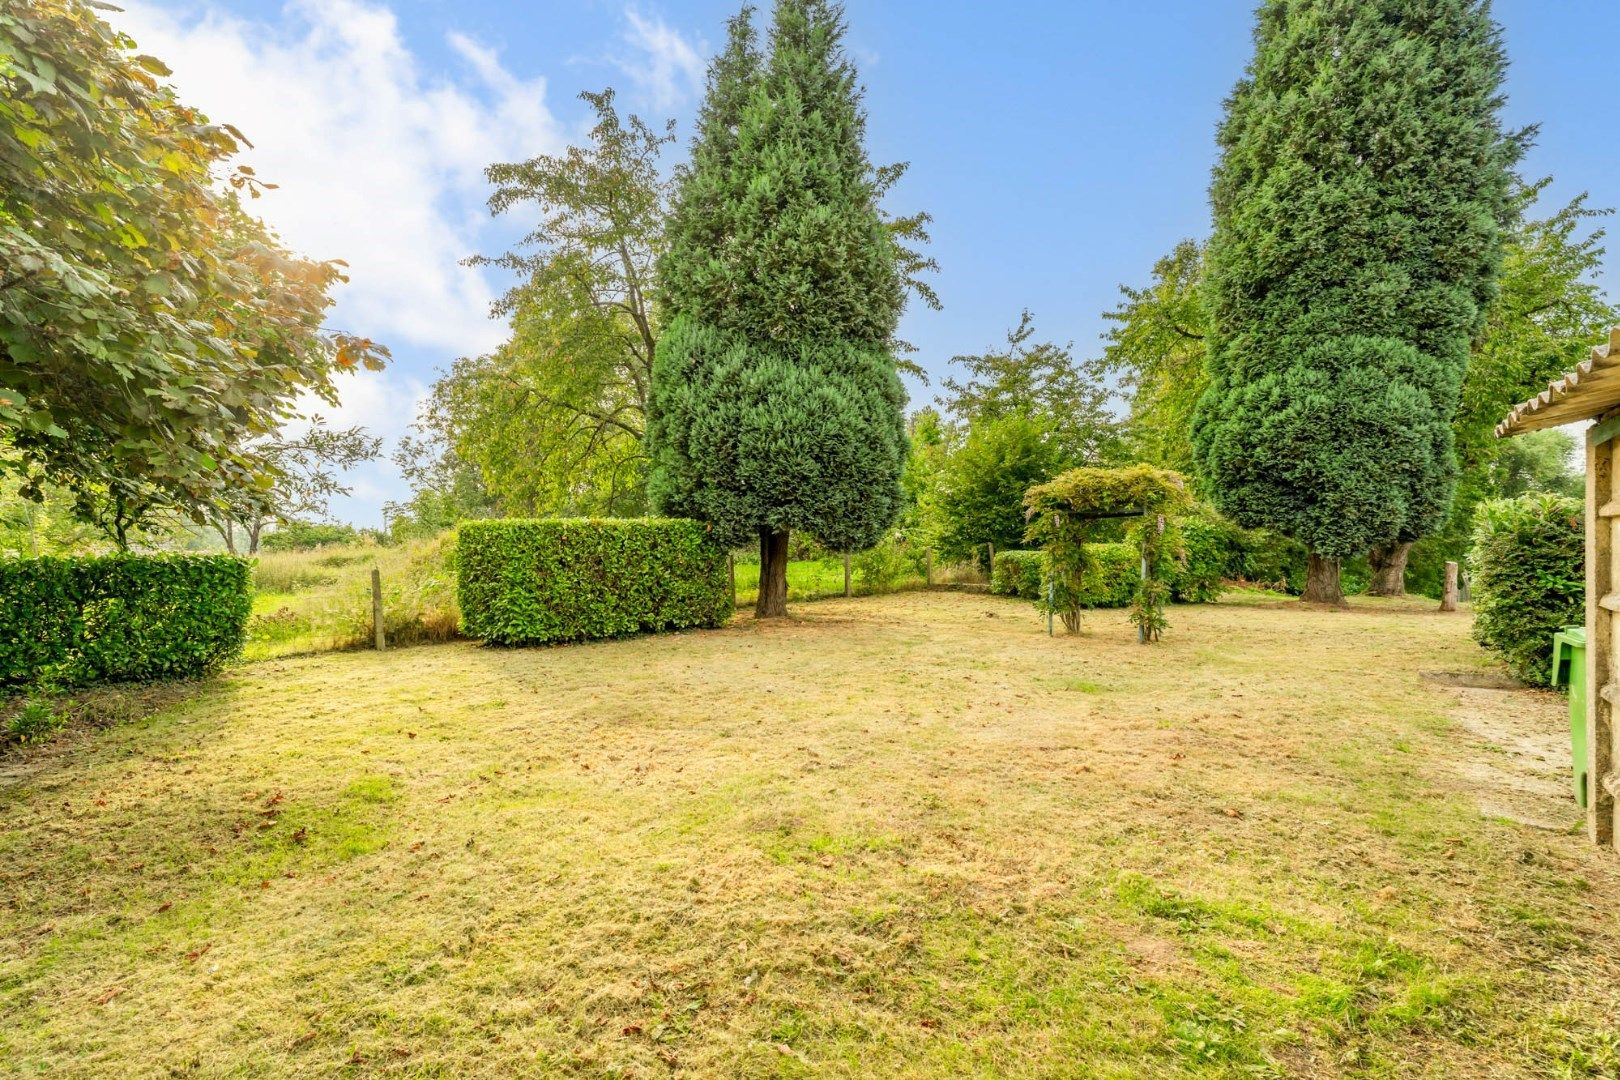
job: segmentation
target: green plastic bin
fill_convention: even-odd
[[[1553,687],[1569,686],[1569,709],[1574,797],[1581,808],[1587,807],[1588,777],[1588,750],[1586,742],[1586,632],[1583,626],[1569,626],[1555,633],[1551,680]]]

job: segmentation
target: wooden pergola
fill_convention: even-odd
[[[1620,326],[1610,330],[1608,342],[1593,348],[1588,359],[1550,384],[1546,391],[1516,406],[1495,429],[1499,439],[1579,422],[1596,421],[1586,434],[1585,562],[1586,594],[1586,730],[1591,786],[1588,798],[1588,828],[1593,841],[1614,847],[1617,837],[1617,800],[1620,796],[1620,750],[1616,743],[1615,707],[1620,701],[1620,633],[1620,568],[1617,564],[1616,532],[1620,530],[1620,470],[1617,466],[1617,439],[1620,435]]]

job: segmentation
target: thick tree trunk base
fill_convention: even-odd
[[[1413,546],[1413,542],[1403,542],[1395,544],[1375,547],[1368,552],[1372,575],[1368,590],[1369,595],[1385,597],[1400,597],[1405,595],[1404,578],[1409,556]]]
[[[756,618],[777,618],[786,616],[787,574],[789,533],[786,529],[775,533],[761,527],[760,534],[760,580],[755,612]]]
[[[1308,564],[1305,590],[1301,600],[1306,603],[1340,606],[1345,604],[1341,581],[1341,564],[1339,560],[1326,558],[1311,552],[1308,557]]]

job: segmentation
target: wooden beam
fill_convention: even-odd
[[[1598,423],[1591,431],[1590,437],[1594,444],[1601,445],[1608,443],[1620,435],[1620,415],[1615,415]]]

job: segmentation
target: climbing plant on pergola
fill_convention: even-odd
[[[1040,544],[1047,553],[1049,568],[1047,609],[1058,614],[1069,632],[1079,632],[1082,588],[1087,575],[1095,571],[1094,561],[1085,544],[1092,529],[1101,519],[1138,518],[1127,530],[1141,557],[1141,575],[1131,605],[1131,621],[1137,625],[1139,642],[1156,641],[1167,624],[1163,613],[1171,591],[1161,572],[1165,560],[1181,557],[1181,541],[1171,516],[1190,507],[1192,499],[1181,474],[1144,465],[1121,468],[1075,468],[1026,491],[1026,539]]]

